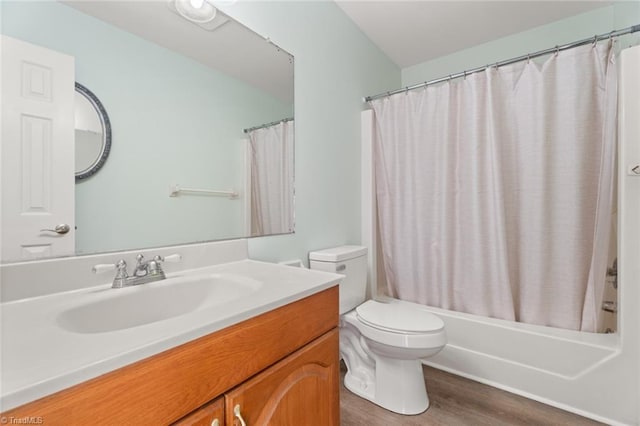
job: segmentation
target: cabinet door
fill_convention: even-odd
[[[224,426],[224,397],[220,397],[194,411],[173,424],[172,426]]]
[[[229,392],[225,396],[225,417],[228,425],[245,426],[237,415],[238,411],[246,425],[251,426],[273,425],[308,426],[339,426],[339,385],[338,330],[334,329]]]

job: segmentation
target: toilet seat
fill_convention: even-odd
[[[395,330],[385,329],[381,327],[371,325],[361,319],[357,314],[356,309],[342,316],[342,321],[347,322],[357,329],[365,337],[375,342],[392,347],[410,349],[422,349],[442,347],[446,344],[446,334],[443,326],[438,330],[424,333],[408,332],[403,332]]]
[[[355,308],[359,320],[372,327],[385,331],[406,334],[427,334],[441,331],[444,327],[443,321],[432,313],[405,305],[401,305],[393,302],[385,303],[373,300],[369,300]]]

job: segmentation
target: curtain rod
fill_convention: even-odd
[[[244,129],[243,132],[246,133],[263,128],[269,127],[277,124],[286,122],[295,120],[292,116],[291,118],[287,118],[279,120],[264,124],[249,128]]]
[[[492,66],[498,67],[511,64],[545,55],[570,49],[591,43],[596,43],[602,40],[629,34],[640,31],[640,24],[623,29],[611,31],[610,33],[606,33],[563,45],[543,50],[484,66],[475,68],[433,80],[399,89],[365,97],[363,102],[368,102],[385,97],[415,89],[424,87],[461,77],[465,77],[472,74],[483,71]]]

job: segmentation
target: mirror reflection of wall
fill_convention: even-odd
[[[88,100],[76,92],[75,100],[76,106],[75,110],[76,114],[75,121],[75,169],[76,173],[81,173],[89,169],[99,157],[102,150],[103,142],[103,130],[99,118],[94,114],[88,114],[94,109]]]
[[[238,199],[195,195],[169,197],[169,186],[173,184],[210,189],[242,189],[247,174],[244,168],[243,128],[293,116],[293,57],[232,20],[210,32],[183,19],[168,8],[165,2],[49,2],[2,2],[2,33],[75,58],[75,79],[99,95],[111,121],[114,141],[109,159],[99,172],[75,185],[76,253],[81,254],[248,236],[245,214],[250,195],[240,192]],[[91,123],[76,135],[76,143],[84,148],[77,151],[77,166],[97,149],[93,141],[97,126]],[[251,64],[233,75],[212,68],[216,39],[233,37],[235,43],[217,48],[225,69],[232,62]],[[257,87],[255,81],[270,81],[269,71],[285,62],[286,74],[273,88]],[[261,48],[263,53],[242,51],[244,45]],[[137,25],[147,32],[141,35],[129,32]],[[164,34],[158,34],[153,25],[164,29]],[[87,11],[111,22],[88,15]],[[262,61],[264,67],[256,66],[255,61]]]

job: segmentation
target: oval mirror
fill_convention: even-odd
[[[75,87],[75,107],[74,111],[75,125],[75,179],[78,181],[89,177],[96,173],[104,164],[109,154],[111,146],[111,127],[107,113],[99,99],[87,88],[76,82]]]

